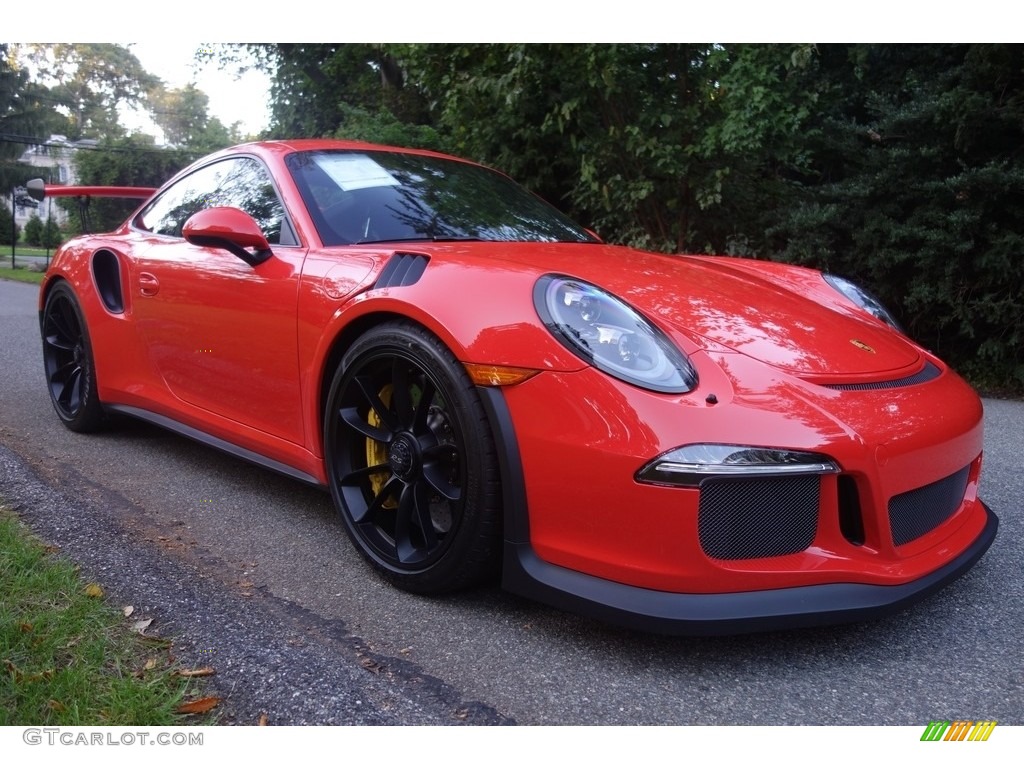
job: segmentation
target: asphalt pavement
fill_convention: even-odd
[[[1024,724],[1024,586],[1021,456],[1024,402],[986,400],[986,451],[981,494],[1001,519],[1000,535],[971,573],[933,597],[887,620],[838,627],[716,639],[667,638],[630,632],[544,607],[490,588],[434,600],[398,592],[379,579],[350,547],[327,495],[147,425],[125,419],[99,435],[76,435],[62,428],[52,410],[43,382],[34,287],[0,280],[0,497],[118,601],[155,620],[149,629],[174,638],[182,660],[216,667],[211,684],[226,699],[220,710],[224,722],[253,724],[264,714],[276,724],[734,724],[915,725],[938,719],[992,719],[1004,724]]]

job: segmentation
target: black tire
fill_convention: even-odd
[[[350,347],[332,379],[325,414],[325,457],[333,499],[352,541],[369,562],[395,586],[419,594],[436,594],[469,587],[496,573],[500,564],[501,498],[498,464],[490,427],[476,390],[464,369],[442,342],[424,329],[408,322],[393,322],[369,330]]]
[[[59,418],[68,429],[83,433],[95,431],[100,428],[104,416],[97,390],[95,364],[86,323],[75,294],[65,282],[59,282],[50,291],[44,307],[42,326],[44,368],[51,400]]]

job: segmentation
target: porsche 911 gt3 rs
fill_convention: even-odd
[[[996,537],[997,519],[977,496],[982,458],[982,406],[973,390],[936,357],[910,340],[873,296],[843,278],[793,266],[733,258],[654,254],[607,244],[498,172],[436,153],[336,141],[305,140],[246,144],[201,159],[158,190],[34,187],[37,193],[136,195],[146,201],[116,232],[74,238],[58,251],[42,285],[39,304],[46,381],[58,417],[73,431],[95,431],[110,412],[136,416],[330,491],[347,535],[373,568],[399,588],[427,594],[459,589],[499,574],[505,588],[573,611],[656,632],[710,634],[841,622],[882,615],[930,594],[972,567]]]

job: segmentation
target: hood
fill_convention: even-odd
[[[622,298],[666,330],[676,331],[706,350],[720,345],[796,375],[823,380],[907,375],[921,367],[922,353],[912,342],[875,319],[851,308],[815,271],[781,264],[725,257],[698,257],[651,254],[614,245],[534,245],[530,248],[502,254],[511,261],[528,262],[542,272],[559,273],[591,282]]]

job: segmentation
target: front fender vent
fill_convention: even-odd
[[[381,272],[374,286],[375,289],[410,286],[416,283],[423,274],[429,261],[429,257],[421,254],[407,253],[395,253]]]

